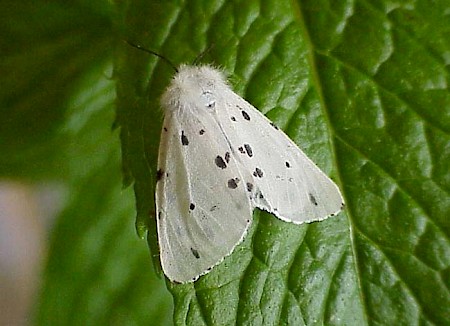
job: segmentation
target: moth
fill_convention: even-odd
[[[181,283],[192,282],[208,272],[230,254],[243,239],[252,222],[252,213],[255,208],[267,211],[284,221],[298,224],[320,221],[336,214],[344,207],[344,201],[338,188],[298,147],[288,136],[254,107],[233,91],[220,71],[210,66],[199,66],[181,65],[162,97],[161,104],[165,114],[160,142],[156,190],[156,216],[162,268],[165,274],[171,281]]]

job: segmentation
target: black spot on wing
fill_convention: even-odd
[[[247,191],[250,192],[253,190],[253,184],[248,182],[246,185],[247,187]]]
[[[287,161],[286,160],[285,164],[287,168],[291,168],[291,166],[289,162]]]
[[[250,121],[250,117],[246,111],[242,110],[241,112],[245,120],[246,120]]]
[[[216,205],[215,205],[211,207],[210,210],[212,212],[216,210],[217,210],[218,206]]]
[[[168,130],[165,126],[163,129],[166,133]]]
[[[194,203],[190,203],[190,207],[189,208],[191,211],[195,209],[195,204]]]
[[[196,249],[192,248],[190,248],[192,253],[195,258],[199,259],[200,257],[199,253]]]
[[[232,178],[234,179],[229,179],[228,182],[228,188],[232,189],[236,189],[238,186],[239,180],[240,182],[239,178]]]
[[[226,152],[225,155],[225,159],[226,163],[229,163],[230,159],[230,152]]]
[[[318,204],[315,197],[310,193],[309,196],[309,198],[312,204],[316,206],[318,206]]]
[[[244,144],[244,147],[246,151],[248,156],[251,157],[253,156],[253,154],[251,146],[248,144]]]
[[[234,123],[236,120],[237,119],[233,116],[231,116],[231,119]]]
[[[203,135],[205,132],[204,128],[203,130],[202,128],[199,132],[200,135]]]
[[[216,166],[222,169],[224,169],[228,166],[227,165],[225,161],[219,154],[215,159],[215,162]]]
[[[251,146],[249,144],[245,144],[242,146],[238,147],[238,151],[242,154],[246,154],[250,157],[254,156],[253,155],[253,152]]]
[[[182,145],[187,146],[189,143],[189,141],[187,137],[184,133],[184,131],[182,131],[181,137],[181,141]]]
[[[262,170],[261,169],[257,167],[253,173],[253,176],[256,177],[262,178],[264,174]]]

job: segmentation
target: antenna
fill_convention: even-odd
[[[154,51],[150,50],[145,48],[140,45],[135,44],[127,40],[124,41],[134,48],[135,48],[148,53],[154,55],[163,60],[167,63],[178,73],[178,69],[177,68],[170,60]]]
[[[206,54],[211,51],[211,50],[215,45],[216,44],[211,44],[211,45],[199,54],[194,60],[192,64],[195,65],[197,65],[199,62],[205,55]]]

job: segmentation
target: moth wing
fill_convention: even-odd
[[[170,280],[182,283],[192,281],[204,274],[230,254],[236,245],[241,242],[251,222],[252,206],[238,162],[230,154],[229,144],[213,118],[209,115],[201,116],[201,120],[185,109],[178,113],[166,114],[161,138],[158,168],[159,181],[156,186],[156,202],[158,235],[162,268]]]
[[[253,205],[271,213],[283,220],[300,224],[306,222],[319,221],[336,214],[342,209],[344,202],[338,187],[307,157],[289,137],[249,103],[230,90],[230,94],[226,96],[229,100],[225,108],[218,109],[219,121],[226,121],[222,126],[230,142],[238,155],[238,159],[252,175],[248,182],[254,183]]]

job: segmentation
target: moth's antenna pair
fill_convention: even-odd
[[[147,49],[141,46],[142,45],[135,44],[127,40],[125,40],[129,45],[135,48],[148,53],[154,55],[163,60],[167,63],[178,73],[178,70],[176,66],[167,58],[154,51]],[[205,54],[211,50],[214,45],[215,44],[211,44],[209,47],[202,52],[194,59],[193,64],[194,65],[195,65],[202,59]]]

